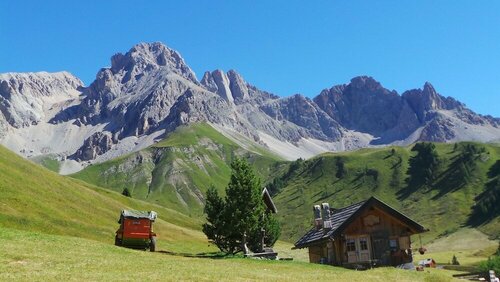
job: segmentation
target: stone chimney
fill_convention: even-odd
[[[326,229],[331,229],[332,227],[332,225],[330,219],[331,216],[330,211],[330,207],[328,203],[322,203],[321,207],[323,224],[323,228]]]
[[[322,215],[321,209],[319,205],[314,205],[313,209],[314,221],[314,225],[316,228],[318,230],[322,228],[323,228],[323,224]]]

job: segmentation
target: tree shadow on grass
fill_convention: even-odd
[[[462,158],[458,156],[452,157],[453,161],[445,171],[438,176],[438,181],[432,186],[440,192],[432,198],[433,200],[438,199],[447,194],[458,190],[462,188],[468,184],[469,179],[469,174],[473,173],[475,169],[475,164],[467,165],[467,162]]]
[[[496,218],[500,215],[500,161],[497,161],[494,166],[492,166],[488,172],[490,179],[486,184],[485,189],[482,193],[475,197],[476,204],[473,206],[472,211],[468,219],[467,224],[473,227],[477,227],[481,225],[485,224]]]
[[[192,254],[194,253],[188,253],[176,252],[165,250],[161,250],[157,252],[160,253],[169,255],[185,257],[196,258],[216,259],[235,258],[242,258],[245,256],[238,254],[228,254],[220,252],[207,252]]]
[[[400,190],[396,193],[397,199],[401,201],[406,199],[411,196],[414,192],[418,191],[424,185],[418,185],[412,184],[414,185],[408,184],[407,186]]]

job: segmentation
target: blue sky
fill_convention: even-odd
[[[51,1],[0,1],[0,72],[51,71],[67,70],[89,84],[99,69],[110,65],[110,56],[118,52],[125,52],[138,42],[160,41],[179,51],[200,78],[206,70],[221,69],[236,69],[249,82],[263,89],[285,97],[299,92],[310,97],[317,95],[322,89],[343,83],[358,75],[371,75],[386,87],[401,92],[408,89],[419,88],[429,80],[441,94],[457,98],[479,113],[500,117],[500,1],[305,1]]]

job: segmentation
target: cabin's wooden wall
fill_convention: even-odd
[[[348,261],[345,248],[345,237],[352,236],[367,235],[371,241],[371,255],[372,259],[377,255],[379,260],[381,256],[386,256],[388,260],[384,263],[394,265],[406,262],[404,258],[400,257],[396,252],[391,252],[390,248],[384,248],[383,254],[374,254],[374,247],[373,243],[374,238],[380,240],[386,240],[387,242],[391,239],[395,239],[398,243],[398,249],[403,249],[410,248],[411,242],[409,237],[413,232],[402,222],[378,208],[375,207],[364,212],[350,223],[343,233],[343,236],[337,236],[334,241],[333,250],[334,256],[332,259],[331,264],[340,265]],[[326,256],[326,243],[324,243],[323,247],[315,247],[319,250],[323,249],[321,255]],[[373,224],[373,216],[378,217],[380,222]],[[371,218],[372,224],[369,224],[370,219],[366,216],[372,216]],[[319,257],[316,261],[319,262]]]
[[[333,241],[329,240],[319,245],[308,247],[309,253],[309,261],[312,263],[320,263],[334,265],[337,261],[339,250],[337,245]]]
[[[320,263],[322,257],[325,257],[325,246],[321,245],[317,245],[319,246],[311,246],[307,249],[309,249],[309,261],[312,263]]]
[[[346,235],[353,235],[374,234],[378,233],[396,237],[405,236],[411,235],[411,231],[403,223],[381,210],[373,206],[373,209],[369,209],[363,213],[351,222],[347,228],[342,232]],[[365,224],[365,219],[369,216],[374,216],[379,218],[379,223],[371,225]]]

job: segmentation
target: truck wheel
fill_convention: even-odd
[[[120,243],[122,243],[120,239],[119,238],[115,236],[115,245],[117,246],[121,246],[122,244]]]
[[[153,237],[151,239],[150,247],[150,251],[153,252],[155,251],[156,247],[156,239],[157,238]]]

